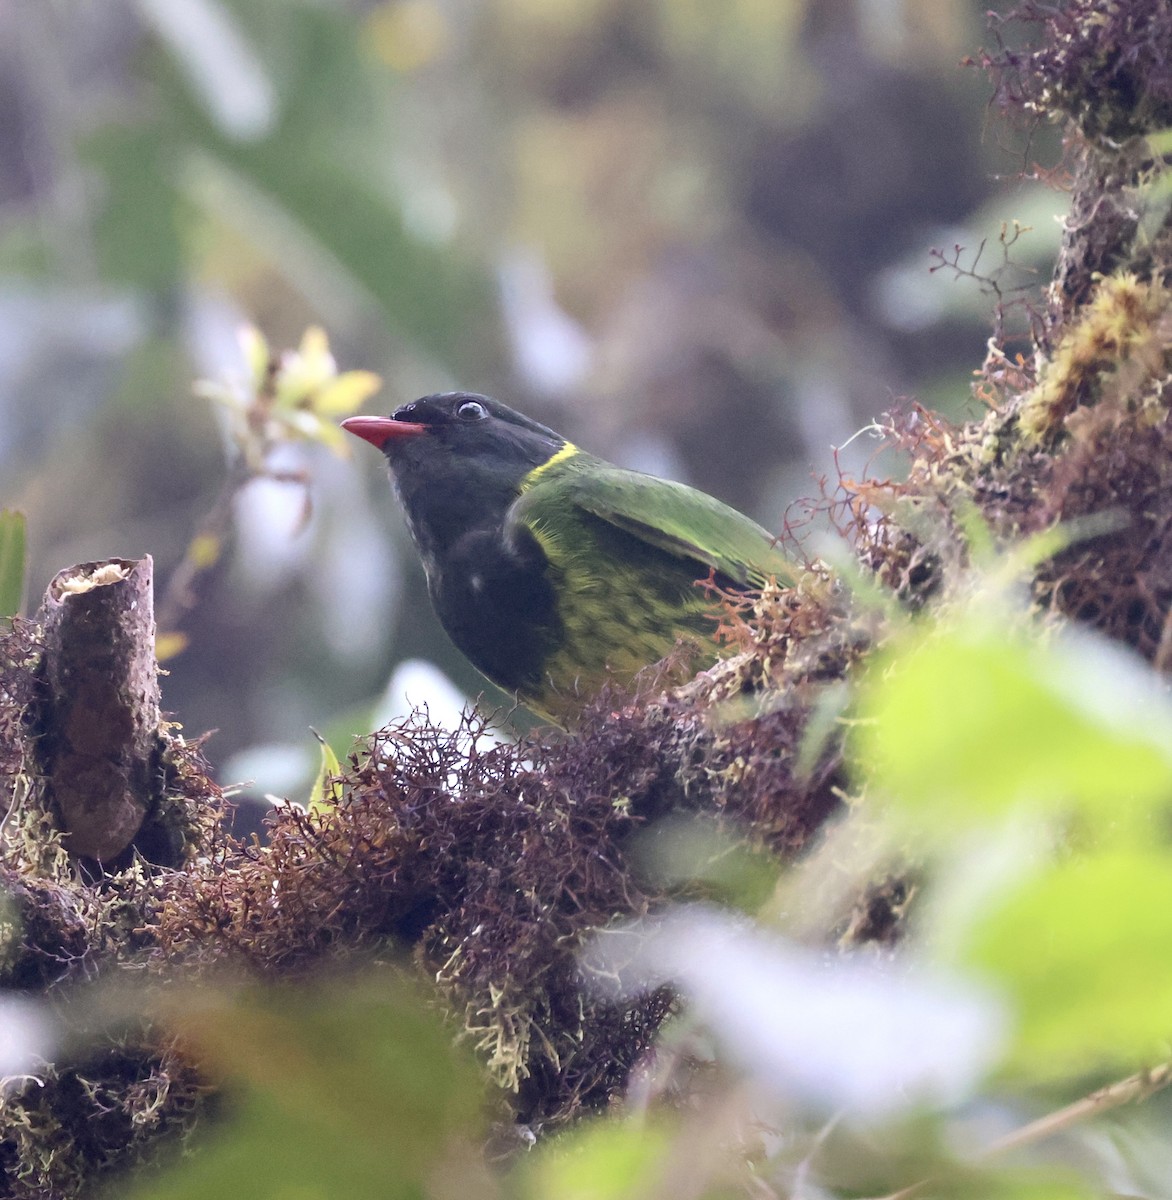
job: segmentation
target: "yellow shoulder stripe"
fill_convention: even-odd
[[[533,486],[542,473],[559,463],[563,462],[580,453],[579,447],[567,441],[563,446],[546,461],[530,471],[523,481],[521,487],[522,492],[526,491]]]

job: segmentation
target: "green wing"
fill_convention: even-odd
[[[771,575],[783,584],[795,582],[795,568],[774,545],[771,535],[749,518],[707,494],[681,484],[619,468],[580,453],[549,472],[520,498],[514,515],[525,523],[544,526],[552,532],[564,522],[567,506],[595,516],[661,550],[712,569],[739,584],[762,586]]]

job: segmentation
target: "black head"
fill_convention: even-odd
[[[528,473],[545,462],[566,444],[564,437],[487,396],[460,392],[429,395],[397,409],[390,418],[354,417],[342,422],[344,428],[380,448],[388,460],[399,496],[423,552],[442,551],[467,531],[502,521],[508,506],[515,500]]]

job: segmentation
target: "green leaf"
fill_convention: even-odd
[[[328,811],[334,809],[341,800],[342,790],[337,778],[342,774],[339,759],[329,743],[315,730],[311,730],[319,742],[321,761],[319,771],[311,789],[307,809],[311,812]]]
[[[10,617],[19,613],[23,602],[27,564],[27,547],[26,518],[24,512],[8,509],[0,509],[0,618]]]
[[[642,1197],[660,1194],[672,1156],[672,1140],[667,1128],[630,1121],[622,1123],[600,1120],[549,1146],[529,1163],[521,1174],[521,1194],[534,1200],[638,1200]]]
[[[431,1193],[427,1184],[441,1163],[459,1171],[471,1194],[490,1194],[486,1174],[471,1152],[480,1131],[481,1088],[471,1064],[453,1051],[450,1036],[416,991],[394,976],[384,973],[359,980],[335,980],[315,990],[277,989],[183,994],[164,1018],[207,1073],[224,1083],[224,1110],[214,1124],[206,1125],[174,1168],[129,1188],[120,1183],[117,1194],[130,1200],[211,1200],[222,1196],[411,1199]]]
[[[970,964],[994,976],[1015,1000],[1019,1022],[1011,1062],[1035,1078],[1063,1076],[1099,1068],[1132,1069],[1167,1058],[1172,1037],[1172,853],[1132,849],[1072,859],[1051,866],[1002,898],[975,927],[962,954]]]
[[[1172,708],[1147,664],[1088,634],[1045,635],[1007,612],[998,621],[995,600],[988,613],[977,606],[960,620],[933,627],[918,626],[877,661],[860,694],[859,726],[852,748],[857,770],[891,799],[894,811],[920,827],[940,829],[994,819],[1027,801],[1050,807],[1069,801],[1105,823],[1148,815],[1154,802],[1172,794]]]

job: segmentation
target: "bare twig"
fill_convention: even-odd
[[[984,1155],[991,1156],[1038,1142],[1084,1120],[1133,1102],[1140,1103],[1172,1083],[1172,1061],[1143,1071],[1118,1082],[1108,1085],[1069,1105],[1034,1121],[996,1140],[985,1149]]]
[[[1073,1103],[1035,1120],[993,1141],[980,1152],[978,1158],[982,1160],[995,1157],[1010,1151],[1035,1144],[1090,1118],[1098,1116],[1129,1103],[1141,1103],[1172,1083],[1172,1062],[1165,1062],[1097,1090]],[[936,1181],[927,1177],[878,1200],[908,1200]]]

